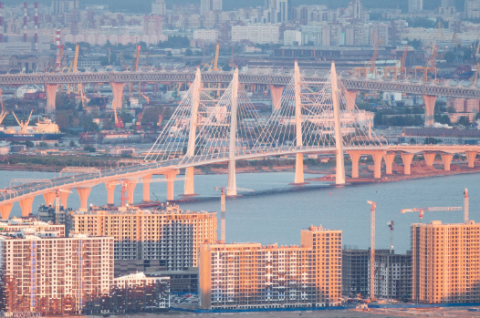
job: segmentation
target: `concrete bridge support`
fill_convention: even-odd
[[[148,175],[143,177],[142,176],[143,186],[143,202],[150,202],[150,183],[152,175]]]
[[[304,172],[303,159],[303,155],[302,153],[298,153],[296,154],[295,171],[295,177],[293,185],[300,185],[307,184],[304,180]]]
[[[90,187],[86,188],[76,188],[77,191],[80,199],[80,210],[88,211],[88,199],[91,189]]]
[[[272,100],[272,112],[275,111],[281,107],[281,105],[280,103],[284,88],[283,86],[270,85],[271,96]]]
[[[230,112],[230,120],[229,147],[229,168],[227,190],[227,196],[237,196],[236,171],[236,150],[237,146],[236,142],[237,126],[238,95],[238,91],[239,83],[238,79],[239,77],[238,72],[238,68],[236,68],[233,76],[232,85],[231,107]]]
[[[68,202],[68,197],[70,193],[70,189],[62,189],[66,191],[61,191],[60,194],[60,199],[61,205],[65,208],[69,207],[68,206],[67,204]]]
[[[137,182],[136,180],[128,180],[127,187],[127,203],[130,204],[134,204],[134,193]]]
[[[382,150],[384,151],[374,151],[369,153],[372,155],[374,163],[374,178],[376,179],[380,179],[382,175],[381,168],[382,160],[384,156],[386,153],[386,151]]]
[[[453,158],[453,154],[446,153],[442,153],[441,155],[444,166],[444,171],[450,171],[450,166]]]
[[[402,153],[401,156],[403,162],[404,168],[404,175],[410,175],[411,173],[411,164],[414,154],[406,153]]]
[[[361,155],[361,153],[356,151],[351,151],[347,152],[351,159],[352,165],[352,178],[359,178],[359,162]]]
[[[13,208],[13,203],[9,203],[11,204],[5,204],[7,205],[0,206],[0,213],[2,220],[6,220],[8,219],[11,212],[12,206]]]
[[[474,165],[477,153],[478,152],[472,151],[467,151],[465,152],[467,159],[468,163],[468,167],[470,168],[474,168],[475,165]]]
[[[185,169],[185,177],[184,190],[184,194],[181,196],[193,196],[197,195],[194,192],[194,167],[189,167]]]
[[[105,186],[107,191],[107,204],[113,206],[114,204],[114,193],[116,186],[118,182],[119,181],[115,180],[113,181],[105,182]]]
[[[47,113],[51,113],[55,112],[56,106],[56,95],[59,84],[45,84],[45,89],[47,97],[46,107],[46,111]]]
[[[112,86],[113,99],[113,107],[116,109],[121,109],[122,107],[123,92],[125,85],[125,83],[121,83],[113,82],[109,84]]]
[[[332,99],[334,111],[334,120],[336,152],[336,184],[341,185],[345,184],[345,172],[344,159],[343,144],[343,140],[341,132],[340,117],[340,111],[338,90],[337,81],[337,75],[335,65],[332,61],[331,70],[332,96]],[[298,70],[298,66],[296,63],[296,67]],[[301,117],[301,114],[297,115]],[[297,128],[298,130],[298,123]]]
[[[171,170],[164,173],[164,176],[167,182],[167,201],[173,201],[174,199],[174,183],[175,179],[179,172],[178,170]]]
[[[346,102],[347,110],[349,111],[353,111],[355,107],[355,102],[358,91],[346,91]]]
[[[55,199],[56,195],[55,192],[44,193],[43,195],[45,202],[46,206],[52,205],[51,206],[55,205]]]
[[[394,160],[396,156],[396,153],[386,153],[385,157],[386,169],[386,174],[389,175],[393,174],[393,166]]]
[[[424,95],[423,97],[425,104],[425,126],[429,127],[434,125],[434,113],[435,103],[437,98],[436,96],[432,96]]]
[[[437,154],[435,153],[423,153],[423,156],[425,160],[427,166],[433,166],[435,159],[435,158]]]
[[[34,199],[34,197],[30,197],[19,201],[20,206],[22,211],[22,217],[27,217],[32,214],[32,206]]]

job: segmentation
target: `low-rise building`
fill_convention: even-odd
[[[341,253],[342,239],[342,232],[338,230],[327,230],[320,227],[311,226],[308,230],[301,230],[301,246],[279,246],[275,244],[264,246],[258,243],[209,244],[200,246],[200,282],[199,287],[200,307],[210,309],[288,308],[301,307],[325,307],[341,305],[342,257]]]

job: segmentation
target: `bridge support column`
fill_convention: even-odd
[[[84,210],[84,211],[88,210],[88,199],[91,189],[90,187],[86,188],[76,188],[77,191],[80,199],[80,210]]]
[[[347,110],[349,111],[353,111],[355,107],[355,102],[358,91],[346,91],[346,102]]]
[[[340,110],[338,98],[338,90],[337,75],[335,65],[332,61],[331,70],[332,96],[332,100],[334,109],[334,121],[335,133],[336,155],[336,184],[338,185],[345,184],[345,172],[344,161],[343,144],[343,140],[341,132],[340,117]]]
[[[384,154],[385,156],[385,151],[376,151],[372,153],[371,153],[374,163],[374,178],[376,179],[380,179],[382,175],[381,168],[382,161]]]
[[[167,201],[173,201],[174,199],[174,183],[177,173],[178,175],[178,170],[171,170],[164,173],[164,176],[167,181]]]
[[[238,96],[238,90],[239,84],[238,77],[238,68],[236,68],[233,76],[232,85],[231,107],[230,112],[230,120],[229,149],[229,169],[227,189],[227,196],[237,196],[236,171],[236,151],[237,147],[236,143],[237,125],[237,118]]]
[[[441,155],[444,166],[444,171],[450,171],[450,166],[453,159],[453,154],[443,153]]]
[[[13,206],[13,204],[11,203],[9,204],[8,204],[0,206],[0,213],[2,220],[7,220],[9,217],[11,210]]]
[[[429,127],[434,125],[434,110],[435,104],[437,97],[435,96],[423,95],[423,97],[425,104],[425,126]]]
[[[303,159],[303,155],[302,153],[298,153],[296,154],[295,169],[295,177],[293,185],[300,185],[307,184],[304,180],[304,172]]]
[[[49,205],[53,206],[55,203],[55,196],[56,196],[55,192],[44,193],[43,195],[45,202],[46,206],[50,206]]]
[[[68,207],[67,205],[68,201],[68,197],[70,193],[70,189],[62,189],[66,191],[61,191],[60,194],[60,201],[62,206],[66,209]]]
[[[195,194],[194,189],[194,167],[189,167],[185,169],[185,177],[184,190],[184,194],[180,196],[187,196],[185,197],[191,196],[195,196],[199,194]]]
[[[423,153],[423,156],[425,160],[427,166],[433,166],[435,159],[435,158],[437,154],[435,153]]]
[[[27,217],[32,214],[32,206],[34,199],[34,197],[30,197],[19,201],[20,206],[22,211],[22,217]]]
[[[477,152],[473,151],[467,151],[465,152],[467,159],[468,163],[468,167],[470,168],[474,168],[475,159],[476,159]]]
[[[127,200],[128,204],[134,204],[134,193],[137,182],[136,180],[128,180],[127,191]]]
[[[45,89],[47,97],[46,107],[46,111],[47,113],[51,113],[55,112],[56,106],[56,95],[59,84],[45,84]]]
[[[109,84],[112,86],[113,99],[113,107],[116,109],[121,109],[122,107],[123,92],[125,85],[125,83],[121,83],[113,82]]]
[[[272,101],[272,113],[281,107],[281,105],[280,103],[284,88],[283,86],[271,85],[270,86],[271,95]]]
[[[150,183],[152,175],[148,175],[143,177],[142,176],[143,186],[143,202],[150,202]]]
[[[403,162],[404,168],[404,175],[410,175],[411,173],[411,164],[414,154],[406,153],[402,153],[401,156]]]
[[[386,170],[386,174],[388,175],[392,175],[393,173],[392,169],[393,167],[393,163],[396,156],[396,153],[387,153],[385,156]]]
[[[348,153],[351,159],[352,165],[352,178],[355,178],[353,179],[359,178],[359,161],[362,153],[354,151],[350,151],[346,153]]]
[[[106,182],[105,181],[105,185],[107,192],[107,204],[110,205],[114,205],[114,192],[117,184],[117,180],[112,181]]]

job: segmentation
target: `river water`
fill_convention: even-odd
[[[293,187],[287,184],[294,180],[293,172],[280,173],[254,173],[237,175],[237,187],[245,189],[240,197],[226,200],[226,242],[243,242],[278,243],[282,245],[300,244],[300,231],[311,225],[322,226],[329,229],[339,229],[343,231],[343,244],[365,248],[369,247],[370,233],[370,205],[365,201],[370,200],[377,202],[376,221],[376,248],[388,248],[390,235],[387,222],[394,220],[394,243],[396,252],[403,253],[410,248],[410,224],[419,221],[417,213],[400,214],[402,208],[446,206],[463,206],[463,189],[468,187],[470,196],[470,219],[480,221],[479,207],[480,203],[480,174],[469,174],[406,180],[398,182],[355,185],[337,187],[315,182],[301,187]],[[227,175],[201,175],[195,177],[195,191],[201,194],[199,202],[181,203],[179,207],[195,211],[202,210],[220,212],[220,192],[214,188],[227,185]],[[44,179],[58,176],[58,173],[36,172],[0,171],[0,187],[7,187],[12,178]],[[424,222],[439,220],[445,223],[463,221],[463,211],[451,212],[425,212]],[[88,203],[101,205],[106,203],[106,190],[104,184],[92,188]],[[166,198],[166,182],[151,183],[151,191],[163,202]],[[67,202],[71,208],[79,208],[79,199],[74,189]],[[182,175],[177,177],[181,180],[175,183],[175,193],[180,195],[183,191]],[[138,184],[135,193],[135,202],[142,200],[142,184]],[[34,214],[40,204],[44,203],[43,197],[37,197],[34,202]],[[20,216],[21,212],[19,205],[15,203],[11,215]],[[120,186],[117,186],[115,198],[118,205],[120,199]],[[306,174],[305,178],[319,176]],[[155,179],[164,178],[155,175]]]

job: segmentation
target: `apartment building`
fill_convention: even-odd
[[[480,279],[480,273],[478,269],[480,265],[480,225],[471,220],[467,223],[443,224],[439,221],[433,221],[429,224],[411,224],[411,245],[413,254],[412,259],[413,270],[412,277],[412,300],[421,303],[480,303],[480,289],[478,283]]]
[[[169,289],[170,281],[170,277],[148,277],[143,273],[136,273],[120,277],[114,279],[112,306],[113,311],[117,313],[144,311],[154,308],[159,309],[170,308],[170,293]]]
[[[423,10],[423,0],[408,0],[408,12],[411,13],[418,13],[418,12]]]
[[[66,237],[65,229],[65,225],[59,224],[52,224],[47,222],[41,221],[34,219],[23,219],[14,217],[7,221],[0,222],[0,233],[7,233],[11,234],[24,232],[29,234],[38,232],[45,233],[44,236],[48,236],[49,235],[59,237]]]
[[[110,236],[114,238],[115,277],[140,271],[168,270],[172,271],[185,270],[192,267],[198,267],[198,251],[201,244],[210,244],[216,242],[217,238],[216,232],[217,220],[215,213],[183,211],[176,205],[168,205],[158,210],[143,210],[132,207],[124,207],[118,210],[91,210],[87,212],[76,212],[73,217],[75,233],[99,236]]]
[[[223,0],[201,0],[200,7],[200,13],[201,15],[205,15],[206,12],[213,11],[221,11],[222,9],[222,4]]]
[[[248,41],[254,43],[263,44],[270,43],[274,44],[278,44],[280,39],[280,26],[277,24],[252,24],[243,26],[240,25],[232,26],[231,33],[231,41],[233,42]]]
[[[369,278],[368,280],[370,251],[368,250],[362,250],[354,248],[347,248],[342,251],[342,294],[351,297],[356,297],[359,293],[363,296],[369,295]]]
[[[305,307],[324,307],[340,305],[342,272],[341,273],[342,259],[341,253],[342,239],[342,232],[338,230],[327,230],[320,227],[311,226],[308,230],[301,230],[301,246],[279,246],[275,244],[264,246],[258,243],[209,244],[200,246],[200,272],[199,295],[201,308],[214,309],[284,308]]]
[[[5,308],[6,312],[35,312],[44,315],[59,315],[89,313],[98,313],[108,309],[106,303],[102,300],[109,296],[113,281],[113,238],[103,237],[90,237],[86,235],[77,235],[67,238],[39,232],[26,234],[22,229],[22,233],[13,233],[3,232],[0,236],[1,265],[5,298]]]
[[[164,0],[157,0],[151,3],[151,13],[154,15],[165,15],[166,13],[166,4]]]

